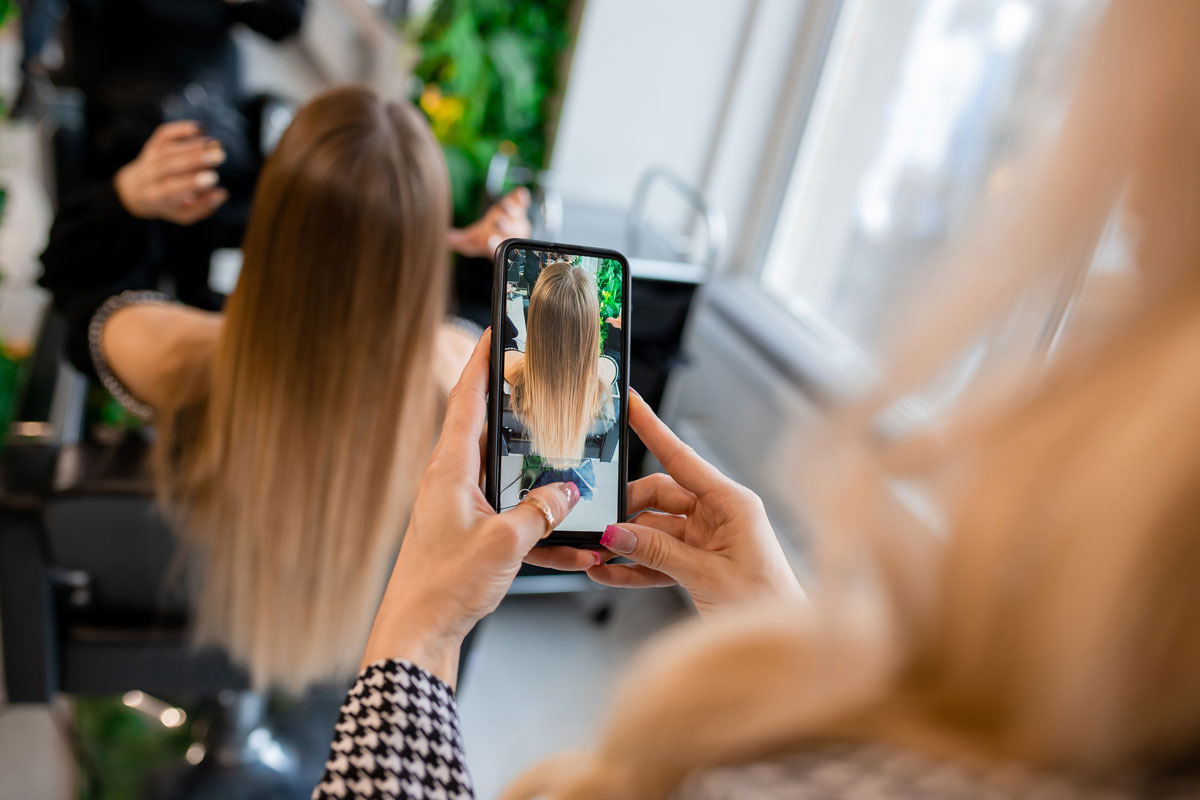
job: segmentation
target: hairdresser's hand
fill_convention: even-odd
[[[499,244],[510,238],[528,238],[531,230],[528,214],[530,203],[530,193],[525,187],[518,187],[488,209],[484,216],[464,229],[455,229],[450,232],[450,245],[453,250],[463,256],[491,258]]]
[[[187,226],[208,217],[228,198],[228,193],[217,186],[218,174],[212,169],[226,159],[219,141],[205,137],[197,124],[188,120],[161,124],[147,141],[136,159],[120,169],[114,179],[114,187],[123,206],[133,216],[148,219],[161,219]]]
[[[524,503],[499,515],[490,507],[478,485],[481,463],[479,443],[485,420],[490,336],[485,332],[450,396],[439,442],[419,484],[408,530],[372,629],[363,660],[363,666],[384,658],[405,658],[428,669],[453,686],[456,678],[458,654],[464,637],[477,621],[495,609],[508,589],[525,556],[547,532],[546,517],[531,504]],[[580,497],[573,483],[542,486],[529,493],[545,502],[556,522],[563,520]]]
[[[664,586],[677,583],[687,590],[700,613],[709,613],[732,605],[770,598],[793,599],[803,594],[770,525],[758,495],[726,477],[677,438],[638,395],[631,393],[630,418],[633,429],[668,472],[649,476],[629,484],[628,506],[633,522],[607,528],[601,543],[614,553],[628,557],[634,565],[599,565],[588,570],[589,577],[600,584],[622,587]]]

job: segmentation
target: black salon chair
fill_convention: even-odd
[[[506,395],[502,417],[500,443],[500,455],[529,455],[532,451],[532,442],[527,429],[511,408]],[[620,426],[613,424],[604,430],[590,435],[585,439],[583,455],[584,459],[596,459],[602,462],[610,462],[614,457],[620,437]]]
[[[188,645],[185,583],[173,534],[156,513],[144,472],[145,440],[135,434],[112,446],[87,445],[59,448],[34,443],[12,444],[3,452],[0,504],[0,612],[8,699],[15,703],[47,703],[58,695],[118,695],[128,692],[184,700],[182,704],[203,709],[203,759],[197,767],[180,767],[153,778],[146,795],[159,797],[306,798],[319,775],[344,686],[317,691],[306,699],[306,720],[285,734],[273,734],[266,694],[250,691],[246,674],[218,649],[198,650]]]

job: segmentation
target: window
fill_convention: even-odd
[[[1092,0],[847,0],[843,6],[817,93],[800,141],[760,277],[765,290],[795,314],[819,323],[850,349],[871,358],[878,350],[882,313],[988,194],[1002,190],[1007,169],[1047,130],[1053,130],[1063,117],[1073,43],[1100,3]]]

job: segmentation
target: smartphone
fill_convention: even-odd
[[[495,253],[485,495],[498,512],[514,507],[533,489],[554,482],[573,481],[580,490],[580,501],[541,544],[596,548],[607,525],[626,520],[630,315],[630,274],[627,260],[619,252],[557,243],[512,239],[502,243]]]

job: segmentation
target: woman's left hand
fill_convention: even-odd
[[[455,252],[467,257],[491,258],[499,244],[510,238],[528,238],[531,232],[531,226],[528,215],[531,200],[529,191],[523,187],[518,187],[490,207],[480,219],[463,229],[453,229],[449,235],[450,246]]]
[[[479,488],[481,457],[479,445],[485,422],[490,336],[486,333],[476,347],[456,387],[450,392],[445,420],[436,449],[419,484],[409,527],[364,652],[363,666],[385,658],[404,658],[429,670],[453,687],[456,679],[458,655],[463,639],[477,621],[498,607],[525,557],[548,532],[547,519],[533,503],[522,503],[499,515],[492,509]],[[579,501],[579,490],[571,483],[557,483],[535,489],[529,494],[545,503],[557,525]],[[597,563],[590,554],[580,569]]]

